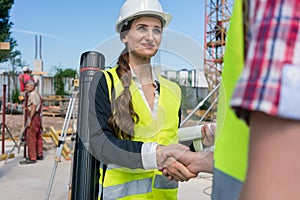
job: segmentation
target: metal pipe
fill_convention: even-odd
[[[72,200],[93,199],[98,199],[98,189],[99,181],[97,177],[99,176],[99,161],[95,158],[94,158],[90,152],[90,136],[88,124],[88,117],[89,103],[88,94],[90,87],[91,82],[94,75],[96,71],[100,69],[104,69],[104,57],[101,53],[93,51],[89,51],[91,52],[86,52],[81,55],[80,66],[80,74],[79,97],[77,129],[75,148],[74,154],[73,167],[72,185],[71,198]]]
[[[35,33],[35,59],[37,59],[38,49],[38,38],[36,37],[38,37]]]
[[[42,60],[42,35],[39,35],[39,59]],[[41,70],[42,70],[42,69],[41,68]]]
[[[27,132],[26,128],[27,130],[26,126],[28,118],[29,113],[28,108],[28,93],[26,90],[24,94],[25,95],[25,99],[24,112],[24,125],[25,129],[24,131],[24,135],[23,137],[25,142],[24,143],[24,148],[23,157],[26,158],[27,156],[27,152],[26,137],[26,132]]]
[[[199,124],[200,124],[208,113],[213,107],[217,102],[219,98],[219,96],[216,98],[215,99],[213,102],[203,115],[199,121],[198,125]]]
[[[4,154],[5,138],[5,115],[6,99],[6,86],[7,85],[3,84],[3,96],[2,111],[2,154]]]
[[[217,90],[220,86],[221,83],[218,83],[218,84],[205,98],[200,102],[199,103],[188,116],[184,119],[180,125],[180,127],[184,125],[195,112],[201,107],[208,98],[210,98],[210,97],[213,93],[217,91]]]

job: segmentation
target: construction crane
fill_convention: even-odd
[[[209,91],[211,91],[219,84],[222,71],[223,67],[223,58],[225,50],[226,38],[226,31],[228,30],[231,13],[233,5],[233,0],[206,0],[205,5],[205,20],[204,55],[204,69],[205,73],[209,86]],[[211,114],[211,120],[215,120],[216,116],[216,106],[213,106]],[[216,92],[210,99],[211,103],[215,102],[215,99],[219,96]]]

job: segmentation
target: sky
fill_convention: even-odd
[[[105,65],[109,66],[113,65],[123,47],[114,28],[119,14],[120,9],[125,0],[16,0],[10,12],[10,18],[13,23],[12,32],[12,36],[18,43],[17,49],[21,51],[22,57],[22,61],[29,65],[32,70],[35,57],[35,35],[42,35],[42,50],[43,70],[51,74],[55,73],[55,67],[68,68],[79,70],[80,62],[79,64],[81,54],[87,51],[96,50],[103,54],[106,59]],[[155,61],[176,69],[185,66],[198,66],[203,64],[203,54],[205,11],[205,0],[160,0],[164,10],[174,16],[169,26],[164,32],[162,48]],[[7,63],[0,65],[1,70],[7,68]]]

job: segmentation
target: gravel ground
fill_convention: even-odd
[[[9,130],[14,136],[18,136],[23,130],[24,119],[23,115],[18,115],[6,114],[5,117],[5,123]],[[62,129],[65,118],[60,116],[54,116],[56,117],[50,116],[43,116],[43,123],[42,121],[43,129],[45,130],[51,126],[53,126],[55,130],[60,130]],[[190,120],[183,126],[192,126],[197,124],[197,121]],[[73,122],[71,118],[70,123],[70,129]],[[1,123],[3,120],[2,121],[3,117],[1,112],[0,114],[1,118]],[[76,122],[75,120],[75,125],[77,125]]]
[[[5,123],[12,135],[16,137],[17,136],[19,136],[23,130],[24,119],[23,115],[16,115],[6,114],[5,117]],[[43,129],[46,130],[51,126],[53,126],[55,130],[60,130],[62,129],[65,118],[58,116],[54,117],[50,116],[43,116],[43,122],[42,120]],[[3,121],[3,117],[1,113],[1,122]],[[72,122],[71,120],[70,125]]]

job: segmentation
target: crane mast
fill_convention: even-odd
[[[218,85],[220,81],[223,68],[223,59],[225,51],[226,40],[226,36],[229,25],[230,18],[233,5],[233,0],[205,0],[205,22],[204,51],[204,69],[205,73],[208,83],[209,87],[209,91],[211,91]],[[211,111],[211,120],[215,120],[216,116],[216,106],[214,106]],[[210,100],[212,104],[218,96],[218,93],[215,93]]]

